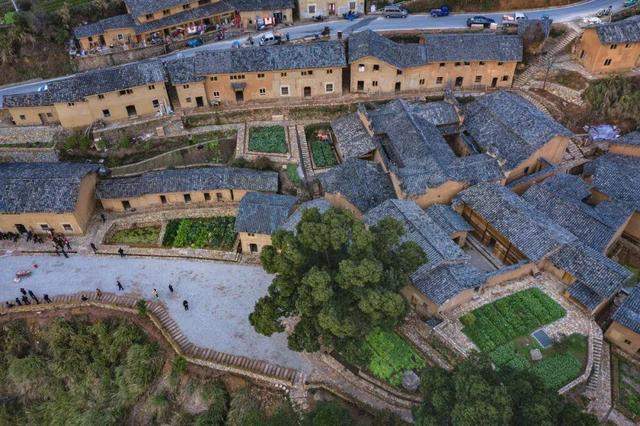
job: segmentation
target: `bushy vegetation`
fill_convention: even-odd
[[[583,93],[583,99],[589,104],[591,111],[601,120],[628,120],[637,126],[640,122],[640,82],[632,79],[620,76],[614,76],[591,83]]]
[[[315,166],[320,168],[331,167],[337,164],[337,160],[331,144],[331,139],[325,140],[318,138],[318,132],[331,135],[331,128],[329,124],[323,123],[319,124],[313,124],[305,127],[305,133],[306,139],[311,149],[311,152]]]
[[[289,163],[291,164],[287,164],[286,169],[287,176],[291,182],[295,185],[299,185],[303,182],[298,174],[297,165],[295,164]]]
[[[116,230],[108,240],[108,244],[124,244],[132,246],[141,246],[145,247],[152,246],[157,246],[160,232],[160,226],[147,226],[135,228]]]
[[[397,220],[387,218],[368,228],[345,210],[331,209],[321,214],[316,208],[304,211],[296,232],[278,231],[272,237],[272,245],[264,247],[261,254],[262,267],[268,272],[276,275],[269,288],[268,294],[260,299],[248,319],[257,332],[266,335],[284,331],[281,319],[296,316],[301,318],[288,338],[288,346],[295,351],[317,351],[320,347],[337,348],[344,352],[355,353],[375,327],[390,331],[406,314],[406,302],[398,291],[409,282],[409,276],[427,257],[415,242],[400,242],[405,230]]]
[[[268,170],[277,171],[278,169],[277,165],[271,161],[268,157],[264,156],[260,156],[253,160],[249,160],[242,158],[237,158],[232,162],[231,166],[235,167],[244,168],[249,168],[257,170]]]
[[[163,246],[170,247],[183,247],[228,250],[232,249],[235,241],[235,218],[231,216],[219,216],[221,217],[173,219],[168,222],[163,240]]]
[[[0,407],[0,424],[90,424],[113,425],[122,424],[127,410],[147,389],[158,373],[162,357],[157,345],[151,342],[140,328],[124,320],[109,320],[92,323],[57,319],[48,325],[29,330],[23,321],[15,321],[5,324],[0,331],[0,399],[7,398],[8,403]]]
[[[620,355],[614,354],[612,358],[612,372],[615,389],[613,393],[615,398],[615,407],[620,410],[631,419],[637,422],[640,421],[640,369],[628,361]]]
[[[66,138],[63,143],[63,149],[68,150],[79,150],[86,151],[90,149],[92,144],[92,141],[90,137],[82,133],[74,133]]]
[[[286,141],[285,130],[283,126],[274,125],[276,126],[258,127],[251,127],[249,130],[249,150],[254,152],[275,153],[285,153],[288,151]]]
[[[489,352],[519,336],[527,335],[542,325],[550,323],[564,316],[566,312],[562,307],[538,288],[532,288],[511,295],[476,309],[460,318],[464,326],[463,331],[482,351]]]
[[[577,406],[555,392],[548,389],[538,376],[527,370],[505,368],[498,371],[493,369],[489,359],[485,356],[475,353],[458,365],[452,373],[440,368],[426,368],[422,374],[420,387],[424,401],[414,413],[417,425],[550,425],[594,426],[599,423],[594,416],[581,412]]]

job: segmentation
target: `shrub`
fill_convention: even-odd
[[[178,356],[173,359],[172,364],[172,370],[171,374],[177,377],[181,375],[185,372],[186,372],[187,366],[188,364],[186,359],[182,356]]]
[[[127,149],[131,147],[131,139],[127,136],[125,136],[119,140],[118,144],[118,148],[123,149]]]
[[[246,426],[261,425],[265,414],[261,411],[259,403],[249,391],[248,389],[242,389],[233,396],[230,403],[227,418],[227,426]]]
[[[306,424],[313,426],[348,426],[353,424],[350,414],[345,408],[334,401],[328,402],[320,402],[313,411],[310,412],[306,417]]]
[[[204,385],[201,390],[201,395],[203,399],[209,403],[209,407],[207,411],[196,418],[196,425],[223,425],[228,410],[229,400],[229,396],[223,384],[216,382],[211,382]]]
[[[603,119],[624,119],[631,120],[637,125],[640,121],[640,89],[631,79],[620,76],[614,76],[591,83],[583,93],[582,97],[589,104],[592,111],[597,114]]]
[[[136,303],[136,307],[139,315],[142,316],[146,316],[148,312],[147,302],[143,299],[139,299]]]
[[[284,127],[275,125],[277,126],[259,127],[253,127],[249,129],[249,150],[256,152],[277,153],[286,153],[287,149],[285,131]]]

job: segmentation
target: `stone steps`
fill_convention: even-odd
[[[304,129],[304,126],[297,126],[298,139],[299,143],[300,155],[301,163],[303,171],[307,180],[312,180],[315,176],[310,156],[310,152]]]
[[[596,331],[594,335],[593,344],[592,355],[593,359],[592,372],[587,382],[586,393],[588,395],[593,395],[599,387],[603,349],[603,339],[601,329],[600,332]]]

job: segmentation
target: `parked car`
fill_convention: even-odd
[[[623,4],[623,8],[624,6],[625,8],[634,6],[638,4],[638,0],[625,0]]]
[[[432,9],[431,9],[430,13],[432,17],[442,17],[447,16],[450,14],[450,10],[448,6],[444,5],[443,4],[440,8]]]
[[[525,20],[528,19],[527,15],[521,12],[514,12],[516,13],[503,15],[502,20],[502,25],[505,26],[517,26],[519,21]]]
[[[491,24],[496,23],[494,19],[483,16],[475,16],[471,18],[468,18],[466,22],[467,26],[467,27],[471,27],[473,25],[481,25],[485,28],[488,28]]]
[[[350,10],[349,12],[345,13],[342,14],[343,18],[351,21],[360,17],[360,13],[359,12]]]
[[[195,39],[190,39],[186,42],[186,46],[190,48],[196,47],[200,46],[204,44],[202,39],[200,38],[193,38]]]
[[[596,16],[597,17],[602,17],[611,15],[612,11],[612,6],[609,6],[609,7],[605,9],[601,9],[597,11]]]
[[[386,18],[406,18],[408,14],[408,12],[404,9],[403,9],[396,5],[387,5],[383,10],[383,16]]]

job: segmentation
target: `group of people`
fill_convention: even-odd
[[[33,303],[40,304],[40,300],[37,297],[32,290],[27,290],[23,288],[20,288],[21,295],[15,298],[15,303],[7,301],[6,300],[5,304],[7,308],[12,308],[17,305],[17,306],[30,305]],[[44,294],[43,297],[44,302],[49,303],[53,303],[48,295],[49,294]]]
[[[16,243],[20,239],[23,234],[25,236],[27,242],[32,241],[35,243],[41,244],[44,243],[43,237],[30,231],[25,232],[27,233],[22,234],[13,232],[0,232],[0,240],[14,241],[12,242]]]
[[[156,288],[152,288],[152,293],[155,299],[159,299],[160,296],[158,291]],[[187,300],[183,300],[182,303],[184,310],[187,311],[189,310],[189,304]],[[170,293],[173,294],[174,292],[174,287],[170,284],[169,283],[168,288]]]

